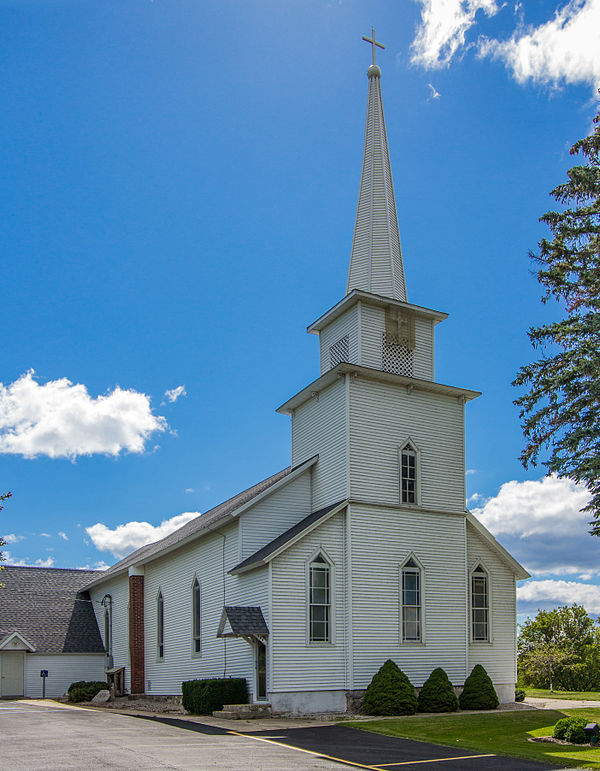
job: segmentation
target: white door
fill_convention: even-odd
[[[2,652],[1,657],[1,694],[4,698],[24,695],[24,652]]]

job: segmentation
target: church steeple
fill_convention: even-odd
[[[381,70],[375,63],[375,46],[385,47],[375,40],[374,29],[371,38],[362,37],[373,46],[373,62],[366,72],[369,80],[366,126],[362,171],[347,287],[347,294],[356,289],[406,302],[407,298],[398,222],[384,116],[380,82]]]

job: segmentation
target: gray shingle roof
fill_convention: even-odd
[[[81,589],[98,575],[98,571],[49,568],[7,566],[0,574],[0,582],[5,585],[0,591],[0,641],[16,630],[39,652],[56,653],[87,653],[104,652],[103,646],[89,594]]]
[[[225,606],[224,611],[231,628],[232,635],[267,635],[269,631],[260,607],[240,606]],[[218,636],[230,636],[229,634],[221,632]]]
[[[148,560],[157,555],[164,550],[174,547],[179,543],[200,535],[214,524],[234,513],[239,508],[250,501],[287,476],[313,461],[313,457],[294,467],[288,467],[242,492],[195,518],[163,539],[142,547],[129,555],[112,566],[88,585],[90,586],[99,583],[109,577],[122,572],[132,566]]]
[[[345,498],[337,502],[310,514],[299,522],[278,536],[269,543],[239,563],[228,572],[232,574],[243,571],[251,567],[261,565],[272,554],[305,530],[310,526],[325,516],[334,509],[342,504]]]

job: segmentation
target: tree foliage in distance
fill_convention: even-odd
[[[12,492],[8,492],[4,494],[0,494],[0,512],[3,508],[3,502],[12,496]],[[6,545],[6,542],[0,536],[0,570],[4,569],[2,564],[1,564],[4,559],[2,551],[1,552],[2,547]]]
[[[540,218],[551,230],[552,240],[544,238],[539,243],[539,253],[530,255],[539,265],[537,277],[544,290],[543,303],[553,298],[564,307],[564,317],[558,321],[531,328],[528,334],[534,348],[542,350],[540,359],[521,368],[513,384],[529,389],[514,402],[519,406],[526,445],[519,459],[525,467],[536,465],[542,452],[549,451],[549,457],[543,461],[550,472],[586,485],[591,495],[590,503],[582,510],[593,516],[591,534],[600,535],[600,112],[594,120],[595,128],[589,136],[576,142],[569,152],[585,157],[585,164],[568,170],[568,181],[558,186],[550,193],[562,207],[562,211],[550,211]]]
[[[573,606],[564,606],[549,611],[541,610],[534,619],[527,619],[521,627],[518,642],[518,658],[519,680],[534,687],[578,691],[595,690],[600,687],[600,622],[593,620],[581,605],[574,604]]]

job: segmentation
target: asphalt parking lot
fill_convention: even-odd
[[[69,707],[52,703],[0,702],[0,730],[3,766],[18,771],[39,771],[115,769],[142,771],[165,769],[248,771],[292,771],[296,769],[328,771],[345,767],[369,769],[373,771],[540,771],[557,767],[535,762],[467,751],[360,731],[335,724],[309,727],[251,731],[245,726],[227,728],[175,717],[123,714]]]

